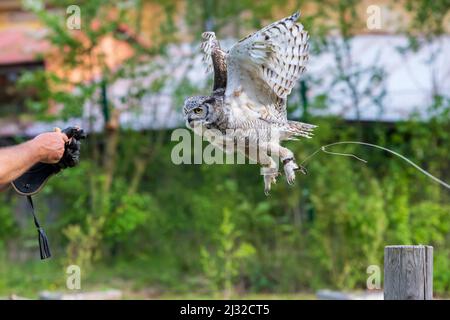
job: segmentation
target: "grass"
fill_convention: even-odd
[[[81,291],[99,291],[109,289],[120,289],[123,293],[123,299],[170,299],[179,300],[190,299],[194,300],[217,299],[223,299],[224,295],[220,292],[214,294],[207,291],[204,279],[200,277],[185,276],[183,281],[179,280],[181,276],[175,272],[175,268],[162,268],[148,260],[132,261],[123,261],[112,264],[105,264],[92,268],[90,272],[82,272]],[[12,264],[5,259],[0,259],[0,299],[15,295],[26,298],[37,299],[41,291],[64,292],[74,292],[66,289],[66,271],[61,262],[55,259],[42,261],[38,260]],[[228,298],[239,300],[311,300],[316,299],[315,293],[309,292],[287,293],[253,293],[236,291]],[[450,297],[439,296],[435,299],[445,299]]]
[[[188,299],[200,300],[209,299],[223,299],[223,295],[219,293],[213,294],[206,291],[203,279],[199,277],[190,277],[185,281],[179,281],[179,276],[166,268],[165,272],[153,264],[149,269],[149,261],[122,262],[108,265],[101,265],[91,270],[88,274],[82,272],[81,291],[99,291],[109,289],[118,289],[122,291],[124,299],[173,299],[177,300]],[[55,259],[41,261],[37,260],[12,264],[5,259],[0,259],[0,298],[7,298],[13,295],[37,300],[41,291],[70,292],[66,287],[67,273],[61,262]],[[315,295],[310,293],[275,294],[269,293],[235,293],[230,296],[231,299],[245,300],[276,299],[315,299]]]

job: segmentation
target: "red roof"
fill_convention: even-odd
[[[38,55],[49,50],[50,47],[48,42],[44,38],[44,29],[20,28],[15,27],[15,28],[0,30],[0,65],[5,65],[23,63],[34,62],[39,60]]]

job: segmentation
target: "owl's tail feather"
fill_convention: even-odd
[[[295,121],[288,121],[288,131],[291,135],[292,136],[288,139],[295,140],[296,140],[295,137],[298,136],[309,138],[312,138],[313,134],[312,131],[318,126],[314,125]]]

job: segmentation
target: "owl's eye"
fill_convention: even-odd
[[[196,108],[193,110],[195,114],[198,114],[202,113],[202,109],[200,108]]]

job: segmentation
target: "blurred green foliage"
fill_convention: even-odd
[[[135,280],[138,287],[153,286],[184,292],[197,288],[229,296],[230,284],[251,292],[293,292],[329,287],[343,289],[364,288],[367,277],[366,268],[372,264],[383,266],[383,246],[391,244],[427,244],[435,246],[435,291],[439,294],[449,293],[449,273],[449,193],[398,159],[359,147],[346,149],[369,161],[367,165],[351,159],[322,154],[308,164],[309,176],[299,176],[295,187],[286,186],[282,178],[269,197],[264,196],[258,167],[250,165],[173,165],[169,159],[173,142],[166,140],[166,144],[147,168],[139,191],[132,196],[123,195],[123,175],[113,181],[114,196],[119,205],[105,216],[105,222],[100,230],[91,222],[97,213],[89,210],[88,202],[91,195],[88,186],[91,172],[86,158],[83,164],[52,179],[47,186],[52,191],[37,196],[41,215],[45,205],[45,198],[61,197],[59,218],[47,228],[56,256],[64,257],[63,266],[68,265],[72,250],[78,250],[84,255],[100,249],[102,259],[95,261],[95,269],[105,264],[110,270],[109,276]],[[443,147],[450,143],[447,135],[434,135],[427,130],[426,144],[416,148],[418,140],[397,134],[381,137],[379,142],[403,153],[435,174],[449,169],[446,155],[436,155],[436,149],[428,147],[438,139]],[[290,144],[300,160],[324,143],[350,137],[338,126],[330,125],[335,119],[317,119],[321,131],[314,141]],[[2,205],[1,226],[9,226],[3,235],[4,241],[34,239],[34,232],[18,234],[18,227],[11,223],[10,203]],[[85,266],[84,257],[75,255],[70,262]],[[135,263],[143,269],[137,273]],[[435,170],[431,168],[433,163],[439,164]],[[6,258],[2,261],[9,266]],[[120,267],[122,271],[113,272]]]
[[[253,165],[174,165],[169,157],[175,142],[170,142],[170,131],[135,131],[114,129],[91,135],[83,147],[83,158],[80,165],[51,179],[43,192],[36,197],[40,213],[50,220],[48,233],[57,259],[42,263],[21,263],[13,252],[34,250],[32,226],[16,216],[27,214],[12,193],[3,193],[0,205],[0,295],[22,290],[64,289],[64,267],[73,263],[81,265],[86,272],[83,282],[92,285],[123,285],[113,280],[131,281],[134,290],[153,286],[167,292],[191,293],[195,287],[202,294],[230,297],[233,291],[286,293],[323,288],[364,289],[367,277],[366,268],[370,265],[383,265],[383,246],[393,244],[426,244],[435,246],[434,285],[436,293],[444,295],[450,293],[450,194],[399,159],[380,151],[358,146],[339,147],[339,151],[351,152],[369,161],[367,165],[349,158],[320,154],[308,163],[309,175],[298,177],[295,187],[288,186],[281,177],[269,197],[265,197],[258,167]],[[308,121],[320,125],[313,140],[287,143],[300,161],[326,143],[345,140],[361,140],[388,147],[399,152],[443,180],[450,180],[450,101],[448,96],[436,96],[428,108],[431,117],[426,121],[413,118],[395,124],[347,122],[335,117],[313,117],[309,111],[327,108],[332,102],[325,91],[310,101],[303,101],[301,117],[298,103],[289,104],[290,118],[308,117]],[[246,28],[259,27],[288,1],[191,1],[185,1],[187,27],[197,34],[208,25],[219,32],[229,24],[238,23]],[[315,14],[304,13],[306,26],[310,32],[314,52],[332,52],[337,60],[349,53],[350,39],[354,36],[353,23],[357,20],[356,1],[323,1]],[[52,91],[49,81],[65,81],[46,72],[23,76],[23,85],[42,86],[40,100],[30,102],[31,109],[42,116],[50,101],[64,102],[67,116],[78,115],[84,102],[102,103],[98,97],[99,83],[75,83],[78,95]],[[176,38],[173,14],[177,1],[148,1],[164,6],[166,17],[160,26],[165,33],[151,49],[143,48],[119,70],[105,72],[103,81],[107,86],[124,77],[136,77],[138,61],[151,61],[155,54],[164,54],[166,45]],[[86,63],[78,60],[79,50],[86,50],[61,25],[60,21],[44,10],[37,13],[51,30],[50,39],[57,48],[68,48],[67,63]],[[370,73],[377,82],[382,82],[383,71],[375,67],[369,70],[359,70],[350,74],[343,70],[336,76],[354,96],[355,109],[360,95],[367,95],[380,104],[384,91],[356,90],[360,73]],[[444,1],[406,1],[408,8],[424,23],[435,15],[422,16],[418,11],[449,10]],[[85,1],[83,7],[84,19],[101,18],[116,1]],[[86,30],[92,45],[104,34],[118,35],[114,26],[127,20],[119,14],[117,19],[98,31]],[[184,79],[175,91],[177,105],[197,89]],[[138,93],[159,91],[170,78],[163,77],[153,87],[138,87]],[[128,91],[124,100],[138,107],[143,95]],[[344,42],[335,42],[325,36],[331,29],[344,36]],[[338,12],[339,18],[335,26],[323,23],[331,12]],[[305,84],[312,86],[321,79],[308,76]],[[131,1],[139,9],[147,1]],[[415,19],[410,30],[416,30],[420,25]],[[242,36],[239,29],[232,36]],[[109,104],[110,112],[117,107]],[[15,210],[16,220],[10,213]]]

